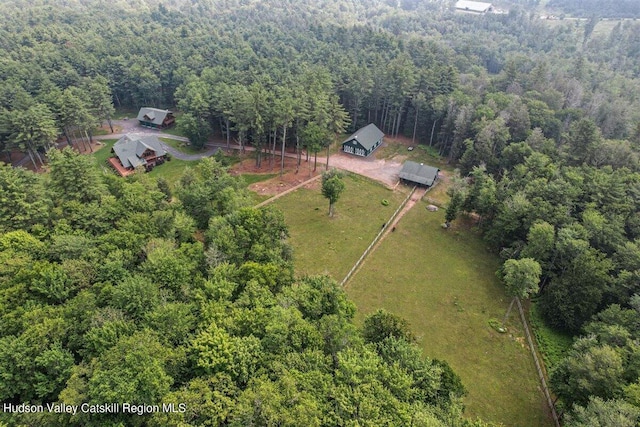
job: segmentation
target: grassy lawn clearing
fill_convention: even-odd
[[[424,163],[444,169],[445,168],[449,168],[445,160],[438,155],[438,151],[434,148],[426,145],[416,143],[411,151],[408,150],[407,142],[403,142],[392,139],[385,139],[384,144],[376,150],[376,158],[381,159],[391,159],[397,156],[401,156],[408,160],[420,163]]]
[[[186,137],[186,135],[180,130],[175,126],[172,126],[172,127],[165,129],[162,130],[161,133],[173,135],[177,136]]]
[[[104,167],[105,168],[111,168],[107,163],[107,159],[112,156],[111,150],[117,139],[106,139],[100,141],[103,145],[93,153],[90,155],[95,159],[96,163],[100,168]]]
[[[384,308],[407,319],[427,356],[446,360],[459,375],[468,391],[465,401],[467,416],[502,423],[506,426],[536,427],[552,425],[539,387],[534,365],[523,334],[517,311],[513,312],[507,325],[509,333],[501,335],[489,326],[490,319],[502,320],[509,302],[501,285],[494,274],[499,265],[499,259],[489,252],[478,235],[467,229],[443,230],[444,210],[433,213],[426,211],[426,202],[420,202],[402,218],[395,232],[390,233],[374,253],[370,255],[358,272],[347,285],[346,291],[358,307],[358,320],[379,308]]]
[[[170,160],[161,165],[155,167],[152,171],[147,174],[151,177],[156,178],[162,177],[167,180],[173,188],[177,182],[187,168],[195,168],[200,161],[190,161],[175,159]]]
[[[172,139],[168,138],[164,138],[160,137],[159,140],[177,150],[185,154],[198,154],[206,150],[203,149],[198,149],[192,146],[185,142]]]
[[[294,248],[296,274],[329,274],[338,281],[342,280],[401,202],[407,194],[402,192],[393,192],[385,187],[366,178],[355,175],[347,175],[344,179],[346,188],[335,207],[335,214],[333,218],[328,218],[328,202],[321,194],[319,180],[313,189],[300,188],[272,203],[283,211],[290,234],[290,241]],[[384,207],[381,203],[382,199],[388,199],[389,205]]]
[[[448,182],[449,178],[453,173],[442,171],[440,173],[440,182],[437,182],[435,186],[430,190],[426,194],[423,200],[429,204],[433,204],[445,210],[450,198],[447,194],[447,191],[449,187]],[[445,173],[448,176],[444,176]]]

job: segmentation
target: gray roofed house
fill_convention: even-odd
[[[365,157],[369,155],[378,147],[382,144],[384,134],[381,130],[377,128],[375,124],[372,123],[358,130],[342,143],[342,148],[344,152]]]
[[[399,174],[399,178],[403,181],[426,186],[431,187],[437,180],[440,169],[432,166],[425,165],[422,163],[418,163],[411,161],[406,161],[403,166]]]
[[[112,165],[122,176],[126,176],[139,166],[143,166],[148,170],[152,169],[155,165],[164,163],[167,153],[159,139],[154,136],[138,137],[134,135],[125,135],[114,144],[112,151],[116,156],[109,159]]]
[[[144,107],[140,109],[138,114],[137,119],[142,126],[155,128],[161,129],[166,128],[170,126],[175,122],[175,118],[171,111],[148,107]]]

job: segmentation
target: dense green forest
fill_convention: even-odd
[[[607,18],[636,18],[640,17],[640,5],[637,1],[631,0],[551,0],[547,3],[547,7],[560,9],[572,16],[587,17],[595,16]]]
[[[579,337],[565,357],[552,367],[551,380],[569,425],[584,425],[595,414],[612,410],[633,424],[639,415],[640,249],[640,26],[631,20],[618,23],[608,35],[593,32],[598,20],[547,23],[515,3],[506,15],[455,15],[449,2],[360,0],[317,2],[239,0],[104,2],[15,0],[0,3],[0,150],[28,152],[34,165],[41,165],[56,136],[78,144],[119,108],[176,107],[183,113],[178,124],[197,146],[213,136],[257,146],[302,147],[313,153],[325,148],[335,134],[374,122],[387,134],[415,138],[460,168],[462,178],[451,192],[450,220],[462,212],[475,213],[486,240],[505,260],[532,259],[541,266],[539,290],[534,297],[547,324]],[[309,420],[309,425],[404,424],[408,418],[448,420],[458,416],[461,388],[445,363],[421,359],[406,335],[374,339],[353,329],[353,308],[327,278],[294,279],[281,218],[275,212],[250,210],[238,187],[213,162],[182,177],[173,196],[168,187],[137,177],[132,183],[92,175],[79,156],[50,154],[51,175],[42,176],[2,167],[0,218],[2,264],[0,389],[3,401],[101,401],[123,397],[153,401],[190,400],[201,409],[184,422],[198,424],[209,417],[221,425]],[[25,416],[26,424],[89,423],[84,417],[37,420]],[[143,376],[132,382],[117,372],[123,359],[129,363],[127,374]],[[161,425],[179,422],[152,415],[144,421]],[[204,243],[193,239],[195,229],[202,231]]]
[[[321,277],[294,278],[286,228],[280,211],[247,207],[249,200],[237,179],[230,177],[218,162],[209,158],[182,176],[173,195],[162,184],[141,174],[129,181],[98,174],[91,159],[68,149],[50,152],[50,175],[41,175],[8,166],[0,166],[3,200],[10,197],[13,203],[3,205],[0,245],[0,400],[4,403],[0,424],[49,426],[166,425],[293,425],[318,426],[353,425],[486,425],[461,420],[463,385],[445,362],[423,358],[405,321],[383,311],[368,317],[361,331],[352,324],[355,308],[332,278]],[[44,411],[16,415],[7,405],[45,405],[57,402],[79,406],[76,415]],[[111,403],[143,405],[129,411],[124,406],[95,413],[87,412]],[[204,243],[193,238],[198,221],[204,221]],[[175,414],[153,409],[153,405],[175,404]]]

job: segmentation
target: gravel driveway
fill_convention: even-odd
[[[370,178],[377,181],[381,182],[390,187],[396,186],[398,180],[398,175],[402,167],[402,163],[396,160],[384,159],[375,159],[375,151],[371,156],[365,158],[341,152],[331,155],[329,163],[330,167],[334,167],[356,173]]]
[[[398,175],[402,166],[402,159],[375,159],[375,151],[371,156],[365,158],[340,152],[331,155],[329,163],[330,167],[334,167],[356,173],[367,177],[384,184],[390,187],[394,187],[398,181]],[[121,129],[118,134],[111,134],[99,137],[99,139],[118,138],[125,134],[135,134],[143,136],[150,135],[154,135],[184,141],[188,139],[162,133],[154,129],[141,128],[135,118],[127,120],[114,120],[113,125]],[[217,150],[217,146],[224,146],[224,144],[211,144],[208,150],[196,155],[188,155],[181,153],[170,147],[163,144],[165,149],[177,158],[187,160],[194,160],[214,154]],[[323,168],[326,158],[319,153],[318,160],[318,167]],[[295,156],[294,154],[288,153],[287,156]],[[251,151],[251,146],[246,148]]]

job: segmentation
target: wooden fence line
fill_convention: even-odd
[[[536,350],[524,312],[520,299],[516,298],[518,309],[528,343],[536,368],[542,388],[553,418],[556,427],[560,427],[559,418],[548,387],[546,381],[540,360],[537,355]],[[341,282],[339,286],[343,287],[351,277],[381,237],[386,231],[387,227],[392,224],[397,215],[405,206],[415,192],[417,186],[414,186],[407,196],[378,233],[371,243]],[[432,188],[430,187],[427,192]]]
[[[373,247],[384,233],[389,225],[393,224],[393,221],[397,215],[410,199],[410,198],[415,192],[417,186],[414,186],[408,195],[392,215],[388,221],[384,225],[376,236],[345,277],[340,284],[341,287],[345,285],[352,275],[357,269]]]
[[[525,333],[536,367],[544,394],[553,417],[556,427],[560,427],[559,418],[549,391],[545,378],[544,373],[541,367],[541,362],[539,361],[533,341],[520,299],[516,298],[519,313],[524,327]]]

